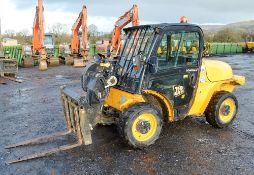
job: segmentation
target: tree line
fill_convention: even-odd
[[[206,31],[204,31],[205,41],[208,42],[219,42],[232,43],[243,42],[254,41],[254,33],[250,31],[244,30],[246,29],[225,28],[216,32]]]
[[[54,35],[55,43],[56,45],[63,44],[69,44],[71,43],[71,39],[72,37],[71,32],[68,31],[68,28],[66,24],[56,23],[48,28],[49,33],[53,34]],[[6,30],[2,36],[2,38],[9,38],[16,39],[20,45],[31,45],[32,43],[32,35],[28,33],[30,32],[28,30],[24,30],[17,32],[16,32],[13,30]],[[90,44],[95,44],[97,40],[98,41],[108,39],[112,38],[111,37],[111,33],[106,33],[100,32],[99,33],[97,25],[92,24],[88,26],[88,39]]]
[[[254,33],[243,29],[227,28],[223,29],[215,32],[206,30],[204,31],[205,41],[208,42],[235,42],[254,41]],[[57,23],[49,27],[48,32],[54,34],[55,41],[55,44],[69,44],[71,41],[71,35],[66,24]],[[23,30],[19,32],[16,32],[12,30],[6,30],[2,37],[5,38],[12,38],[17,40],[19,44],[24,45],[31,45],[32,41],[32,37],[28,30]],[[97,26],[93,24],[92,24],[88,26],[88,39],[90,44],[95,44],[97,40],[98,41],[105,40],[110,40],[111,38],[111,33],[107,33],[99,32]]]

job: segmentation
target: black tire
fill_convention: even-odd
[[[213,126],[217,128],[224,128],[228,126],[233,122],[236,117],[236,116],[238,109],[238,102],[236,98],[232,93],[226,92],[220,92],[215,95],[212,98],[205,112],[207,122]],[[225,101],[226,100],[232,100],[230,101],[234,102],[234,107],[229,107],[229,109],[227,105],[222,106]],[[225,108],[227,107],[227,112],[229,110],[229,114],[225,114],[219,110],[223,110]],[[223,122],[222,117],[227,117],[227,115],[230,115],[228,120],[224,120]],[[231,113],[232,110],[232,115]],[[221,108],[223,107],[223,109]]]
[[[135,148],[139,148],[141,149],[147,147],[152,144],[158,139],[162,129],[163,121],[161,112],[154,106],[150,104],[146,103],[141,103],[130,107],[123,112],[119,117],[119,121],[117,125],[118,127],[119,134],[127,141],[129,145]],[[152,133],[150,137],[146,140],[141,141],[136,138],[135,137],[132,131],[132,127],[133,129],[135,123],[142,114],[147,114],[151,117],[153,121],[157,121],[155,122],[151,122],[143,120],[140,120],[137,124],[139,123],[139,127],[148,127],[144,129],[150,128],[148,130],[136,131],[138,130],[134,131],[137,132],[141,135],[142,134],[147,134],[150,132]],[[143,131],[148,133],[142,133],[142,131]],[[136,128],[138,128],[138,125],[136,125]],[[146,126],[143,125],[148,125]],[[155,127],[152,126],[157,126]],[[143,129],[145,128],[140,128]]]

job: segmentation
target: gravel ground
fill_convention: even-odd
[[[254,92],[254,55],[245,54],[225,57],[220,57],[215,59],[223,60],[232,66],[235,74],[246,76],[247,81],[246,86],[237,88],[235,92],[239,102],[239,111],[236,119],[233,125],[225,129],[215,129],[205,122],[205,118],[187,118],[182,121],[165,125],[163,132],[159,140],[152,146],[144,150],[134,150],[125,144],[118,134],[115,126],[98,126],[93,132],[93,144],[88,146],[83,146],[61,153],[38,159],[20,163],[8,165],[5,162],[27,154],[37,152],[73,141],[73,136],[65,137],[59,139],[53,142],[21,148],[6,150],[4,146],[34,137],[65,130],[66,128],[61,105],[59,87],[64,84],[71,86],[79,87],[82,69],[75,69],[71,67],[63,66],[52,68],[45,72],[40,72],[38,68],[28,69],[20,69],[19,76],[23,78],[24,82],[19,84],[8,80],[6,85],[0,85],[0,133],[1,137],[0,142],[0,174],[4,175],[13,174],[23,175],[36,174],[42,175],[49,174],[120,174],[250,174],[254,174]]]

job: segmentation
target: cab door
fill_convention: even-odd
[[[175,110],[175,119],[177,120],[183,117],[185,117],[188,112],[195,92],[196,86],[198,80],[199,70],[201,59],[201,44],[200,40],[201,36],[200,32],[196,31],[180,30],[175,31],[169,31],[163,34],[163,36],[154,54],[157,58],[158,62],[158,69],[157,73],[150,75],[148,83],[148,89],[156,91],[166,96],[171,102]]]

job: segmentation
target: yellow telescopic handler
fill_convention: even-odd
[[[154,143],[159,137],[162,130],[163,123],[170,122],[175,122],[190,116],[195,117],[201,117],[205,116],[208,123],[217,128],[223,128],[228,126],[233,122],[236,117],[238,107],[238,103],[234,94],[232,93],[236,86],[245,84],[245,77],[234,75],[231,67],[226,63],[220,61],[204,59],[202,56],[204,47],[204,38],[202,30],[199,26],[186,23],[177,23],[175,24],[162,24],[137,26],[124,29],[125,35],[124,43],[120,49],[117,61],[108,60],[100,55],[95,56],[94,60],[89,63],[84,69],[81,80],[81,84],[83,90],[81,94],[75,92],[68,87],[61,87],[61,97],[68,131],[34,139],[18,144],[8,146],[7,148],[22,146],[51,139],[75,132],[77,136],[77,143],[66,145],[40,153],[30,155],[8,163],[13,163],[45,156],[54,153],[70,149],[84,144],[87,145],[92,143],[91,132],[97,124],[113,124],[117,125],[119,131],[119,135],[131,146],[135,148],[142,148],[147,147]]]

